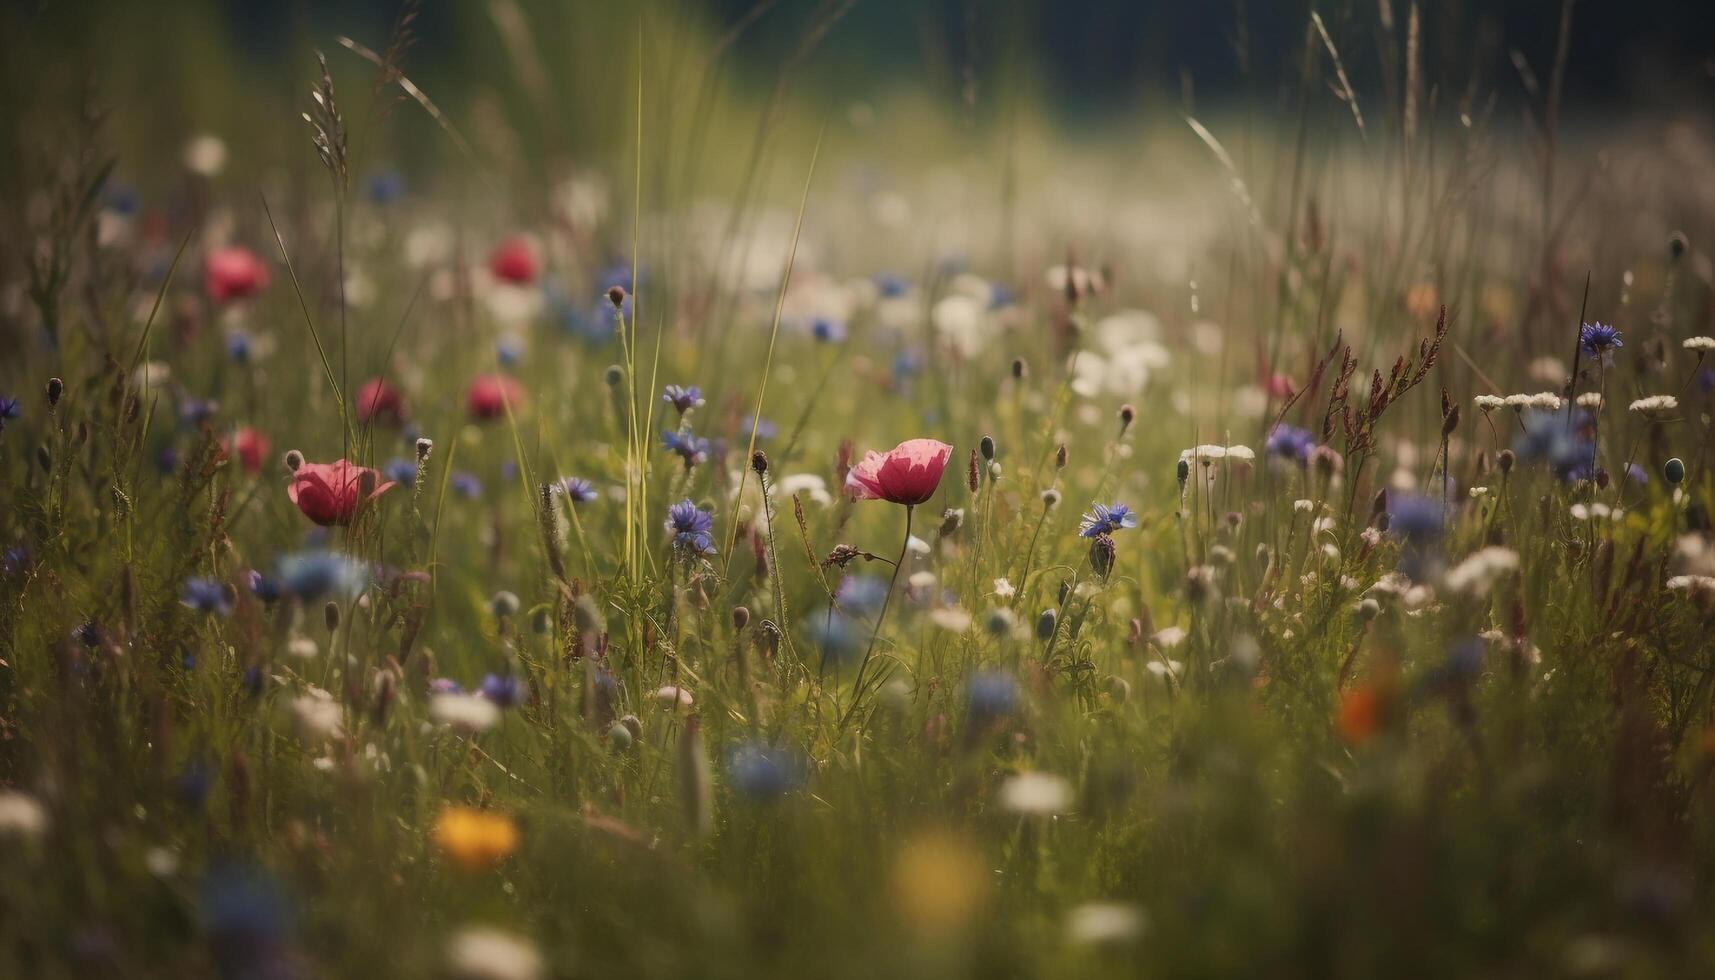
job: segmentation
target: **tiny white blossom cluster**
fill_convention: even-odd
[[[1640,398],[1632,402],[1629,407],[1630,411],[1647,415],[1675,411],[1678,407],[1677,398],[1671,395],[1660,394]]]

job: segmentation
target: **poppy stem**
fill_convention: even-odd
[[[876,643],[893,595],[899,574],[904,564],[910,543],[914,505],[907,504],[904,537],[899,557],[895,564],[886,595],[876,620],[869,643],[854,680],[853,699],[837,726],[842,731],[855,712],[862,698],[863,687],[866,670],[873,654]]]

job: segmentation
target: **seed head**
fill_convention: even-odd
[[[757,450],[752,454],[750,462],[752,470],[760,476],[767,474],[769,466],[768,459],[765,452],[761,450]]]
[[[287,452],[284,457],[283,462],[288,471],[295,472],[305,463],[303,454],[299,451],[294,449]]]
[[[52,376],[47,382],[45,392],[48,405],[50,410],[56,408],[62,396],[64,387],[62,379]]]
[[[996,453],[996,446],[993,437],[989,435],[983,435],[980,440],[978,448],[984,460],[990,462],[994,461]]]
[[[433,440],[427,437],[419,437],[415,443],[415,448],[416,456],[419,461],[426,461],[432,453],[433,447]]]
[[[617,284],[610,287],[607,293],[608,300],[613,305],[616,310],[622,309],[626,298],[626,289],[622,286]]]

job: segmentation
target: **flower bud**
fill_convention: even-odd
[[[990,462],[994,461],[996,453],[996,445],[992,436],[988,435],[983,435],[979,442],[979,450],[984,460]]]
[[[432,439],[425,437],[419,437],[415,443],[415,448],[416,456],[419,461],[426,461],[432,453],[433,445]]]
[[[1664,464],[1663,473],[1669,484],[1678,485],[1685,479],[1685,465],[1680,458],[1675,457],[1670,459]]]
[[[47,383],[45,393],[49,409],[53,410],[59,402],[63,394],[64,386],[62,379],[52,376]]]
[[[742,632],[749,624],[751,617],[751,612],[747,607],[741,605],[732,607],[731,614],[731,621],[735,632]]]
[[[303,454],[299,451],[294,449],[287,452],[283,459],[284,464],[288,471],[295,472],[304,464],[305,460]]]
[[[622,308],[626,298],[626,289],[622,286],[617,284],[610,287],[607,292],[607,297],[616,310],[620,310]]]
[[[1058,621],[1058,611],[1052,607],[1043,610],[1037,621],[1036,632],[1038,638],[1045,641],[1051,638],[1057,629]]]

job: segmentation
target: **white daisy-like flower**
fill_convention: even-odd
[[[785,476],[773,487],[777,493],[788,499],[801,494],[819,506],[829,506],[832,502],[832,497],[822,476],[814,473],[802,473]]]
[[[1671,395],[1659,394],[1634,400],[1629,407],[1630,411],[1647,415],[1654,415],[1673,411],[1678,408],[1677,398]]]
[[[49,817],[46,809],[35,797],[23,792],[12,790],[0,790],[0,839],[10,840],[33,841],[42,837],[48,829]]]
[[[1009,598],[1016,594],[1016,587],[1005,577],[995,578],[992,584],[992,594],[999,598]]]
[[[1113,902],[1090,902],[1076,907],[1067,916],[1066,929],[1068,940],[1075,945],[1120,945],[1133,942],[1142,936],[1147,927],[1147,918],[1142,909],[1132,904]]]
[[[1170,626],[1157,631],[1152,638],[1156,645],[1165,651],[1178,647],[1185,639],[1187,634],[1183,628],[1176,626]]]
[[[1073,789],[1069,782],[1060,776],[1040,771],[1018,773],[1010,778],[1000,787],[999,802],[1004,809],[1021,815],[1047,817],[1063,813],[1070,809],[1073,799]]]
[[[957,607],[942,607],[932,610],[929,614],[929,618],[936,626],[954,633],[963,633],[971,626],[972,618],[970,613]]]
[[[1451,592],[1476,597],[1486,596],[1495,582],[1503,575],[1518,570],[1520,558],[1517,552],[1508,548],[1492,546],[1480,549],[1446,572],[1443,579],[1444,586]]]
[[[300,737],[307,742],[317,742],[339,737],[344,710],[327,691],[312,686],[307,693],[293,699],[289,706],[291,717]]]
[[[471,734],[492,728],[500,720],[501,710],[496,704],[476,694],[460,693],[443,693],[432,696],[429,705],[429,718],[436,724],[467,734]]]
[[[544,975],[545,965],[542,956],[533,944],[523,937],[488,926],[471,926],[463,929],[452,937],[445,948],[448,972],[460,980],[537,980]]]

